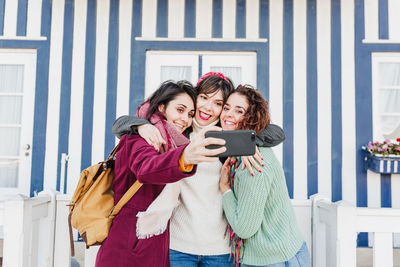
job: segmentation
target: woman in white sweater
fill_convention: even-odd
[[[181,203],[174,211],[170,223],[170,266],[177,267],[217,266],[222,267],[227,266],[232,267],[233,263],[230,257],[230,250],[229,241],[225,234],[227,224],[223,214],[222,201],[219,185],[220,171],[223,164],[219,162],[202,163],[198,164],[196,175],[180,181],[180,195],[179,199]],[[218,124],[223,105],[234,88],[230,80],[220,73],[206,73],[197,84],[196,111],[192,126],[193,130],[189,135],[191,140],[202,129]],[[262,145],[273,146],[283,141],[284,137],[283,131],[278,126],[272,125],[258,136],[258,144]],[[119,136],[132,131],[131,127],[145,123],[145,121],[135,120],[126,116],[118,119],[113,126],[113,133]],[[163,141],[151,124],[139,125],[139,134],[157,148]],[[249,172],[253,173],[252,165],[258,169],[260,169],[251,156],[248,160]],[[258,158],[259,164],[262,165],[262,159]]]

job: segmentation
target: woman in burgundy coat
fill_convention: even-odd
[[[224,152],[225,147],[213,150],[209,150],[204,147],[210,144],[224,145],[224,140],[210,138],[204,139],[204,132],[198,139],[191,142],[182,134],[191,125],[195,109],[194,105],[195,93],[192,86],[186,82],[173,83],[169,81],[162,84],[158,90],[151,96],[149,100],[140,106],[138,111],[145,112],[145,117],[153,123],[160,131],[167,143],[158,152],[142,138],[138,135],[126,135],[121,138],[115,162],[115,176],[113,185],[114,193],[114,200],[116,204],[137,178],[143,185],[127,204],[125,205],[114,219],[108,236],[100,248],[96,260],[96,267],[117,267],[121,266],[150,267],[169,267],[169,261],[168,251],[169,245],[169,233],[168,228],[164,233],[145,239],[138,239],[136,233],[137,213],[146,210],[163,189],[165,185],[193,175],[196,170],[195,164],[205,161],[216,161],[219,157],[208,157]],[[220,130],[216,126],[215,130]]]

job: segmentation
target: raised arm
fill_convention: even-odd
[[[188,173],[183,173],[179,168],[179,159],[183,160],[184,164],[190,165],[205,162],[217,161],[219,157],[212,157],[226,151],[226,147],[223,146],[216,149],[207,149],[206,146],[213,144],[220,145],[224,145],[225,141],[222,139],[204,137],[205,131],[212,130],[220,130],[220,127],[211,127],[208,129],[203,129],[188,145],[181,146],[173,150],[160,154],[142,138],[138,135],[127,136],[121,141],[125,143],[123,152],[129,163],[129,169],[141,183],[161,184],[172,183],[194,174],[194,170]]]
[[[196,167],[191,172],[187,173],[182,172],[179,168],[179,160],[186,146],[182,146],[176,149],[160,154],[150,145],[138,135],[127,136],[126,148],[127,158],[129,162],[129,169],[141,183],[160,184],[173,183],[183,178],[188,177],[194,174]]]
[[[278,145],[284,141],[285,139],[285,134],[283,130],[280,126],[273,124],[269,124],[266,128],[257,135],[256,142],[257,145],[263,147],[273,147]]]
[[[135,128],[138,126],[146,124],[150,124],[151,123],[147,120],[139,117],[133,116],[124,115],[116,119],[112,127],[112,132],[116,137],[120,139],[123,135],[128,134],[137,133]]]
[[[119,138],[126,134],[138,134],[145,139],[147,143],[151,145],[158,151],[160,151],[160,147],[167,142],[162,138],[162,137],[158,129],[147,120],[139,117],[133,116],[126,116],[126,115],[118,118],[114,123],[112,129],[114,135]]]

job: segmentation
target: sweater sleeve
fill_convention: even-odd
[[[187,145],[181,146],[173,150],[160,154],[140,136],[135,135],[127,139],[127,145],[129,147],[129,167],[139,182],[146,184],[161,184],[172,183],[184,178],[191,176],[196,172],[196,164],[192,170],[193,171],[183,172],[179,166],[179,159]]]
[[[258,173],[253,177],[243,172],[235,174],[243,176],[237,177],[235,183],[235,193],[232,191],[223,195],[223,206],[225,214],[229,223],[236,234],[243,239],[247,239],[251,237],[260,229],[262,221],[264,217],[264,209],[268,196],[270,187],[268,182],[269,178],[265,170],[261,173]]]
[[[134,133],[135,131],[133,127],[141,125],[151,123],[147,120],[139,117],[133,116],[124,115],[115,120],[112,127],[112,132],[116,137],[121,138],[123,135],[128,134]]]
[[[281,143],[285,140],[285,134],[282,128],[277,125],[271,124],[269,124],[266,128],[257,135],[256,142],[257,145],[263,147],[273,147],[280,144]]]

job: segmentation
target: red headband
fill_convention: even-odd
[[[225,80],[229,82],[230,82],[222,73],[216,72],[209,72],[205,74],[198,80],[196,87],[197,86],[198,86],[201,81],[210,76],[216,76],[220,77]]]

